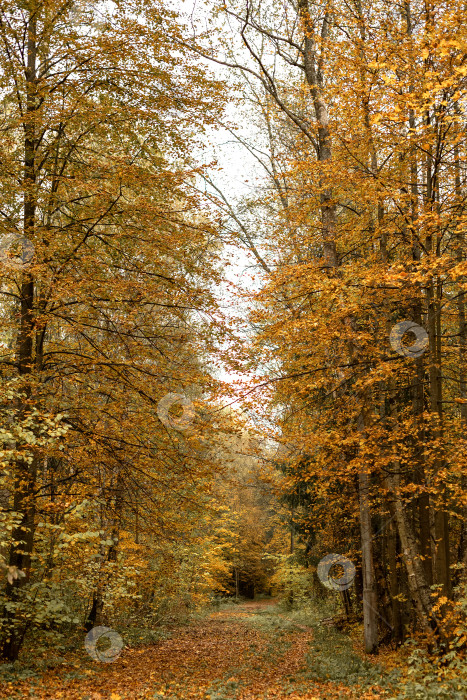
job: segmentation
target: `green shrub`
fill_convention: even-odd
[[[312,571],[296,561],[293,555],[287,556],[277,557],[277,567],[273,576],[270,582],[272,587],[279,595],[283,599],[287,602],[290,608],[300,608],[312,597],[314,588]]]
[[[409,658],[408,679],[403,683],[398,685],[397,689],[389,700],[464,700],[467,696],[467,665],[466,660],[452,653],[447,657],[433,657],[423,650],[415,647]]]

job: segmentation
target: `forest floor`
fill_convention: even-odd
[[[230,606],[211,613],[187,625],[172,629],[170,636],[151,645],[123,649],[121,655],[112,663],[95,662],[84,652],[61,659],[59,663],[26,680],[17,677],[1,684],[0,697],[4,699],[22,698],[100,700],[158,699],[260,700],[283,698],[290,700],[336,700],[340,698],[366,700],[387,697],[377,684],[381,669],[375,661],[363,660],[361,652],[351,638],[324,627],[311,626],[278,608],[274,600],[260,600]]]

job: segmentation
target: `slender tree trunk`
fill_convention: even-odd
[[[369,495],[370,481],[368,473],[362,471],[359,475],[359,502],[362,555],[363,595],[364,629],[364,641],[366,653],[374,653],[378,645],[377,606],[377,599],[374,574],[373,552],[371,518],[369,502]]]
[[[295,508],[293,504],[292,503],[291,510],[291,521],[290,542],[290,554],[294,554],[294,540],[295,528],[294,524]]]
[[[312,99],[318,127],[318,162],[327,163],[332,159],[332,142],[327,105],[323,95],[323,60],[317,54],[313,23],[310,18],[308,0],[298,0],[299,14],[304,26],[304,58],[305,74]],[[368,497],[369,485],[369,475],[363,472],[359,477],[359,498],[362,545],[363,597],[365,649],[369,654],[376,650],[378,643],[377,618],[377,603],[374,574],[370,509]],[[326,266],[333,272],[338,272],[339,265],[336,244],[337,213],[330,184],[328,180],[329,176],[324,167],[320,179],[320,196],[322,227],[323,255]],[[320,37],[325,40],[329,34],[330,9],[326,8]],[[351,354],[354,354],[355,348],[351,348]],[[353,319],[347,319],[351,325]]]
[[[430,499],[427,489],[427,477],[423,454],[423,446],[425,442],[424,416],[425,404],[424,381],[425,369],[424,365],[425,359],[423,355],[415,359],[416,374],[414,379],[413,398],[413,412],[418,425],[416,437],[414,479],[421,487],[417,504],[420,536],[420,546],[426,578],[430,586],[433,582],[433,563],[431,553],[430,508]],[[418,233],[419,202],[420,196],[418,181],[419,173],[419,163],[416,146],[410,152],[410,189],[411,195],[410,212],[408,212],[412,238],[412,257],[416,267],[421,258],[421,248]],[[423,305],[422,292],[417,284],[416,295],[413,306],[413,321],[423,327],[422,311]],[[413,30],[412,23],[411,2],[405,2],[405,13],[407,33],[411,37]],[[415,134],[416,122],[414,110],[409,109],[409,125],[411,132]],[[412,84],[409,92],[413,91]]]
[[[409,591],[417,611],[417,617],[423,631],[430,634],[436,626],[432,613],[432,603],[430,595],[430,589],[425,577],[425,573],[416,537],[411,526],[406,508],[400,496],[400,465],[395,461],[392,466],[392,473],[386,477],[386,484],[391,511],[395,520],[402,547],[403,559],[407,570]]]
[[[389,574],[389,592],[391,603],[392,614],[393,636],[396,642],[401,642],[403,637],[401,610],[400,603],[398,599],[399,589],[399,581],[397,571],[397,533],[393,519],[388,525],[387,540],[387,554]]]
[[[467,435],[467,328],[465,292],[460,291],[457,298],[458,316],[459,350],[459,397],[461,401],[460,407],[461,421],[464,428],[464,434]],[[467,504],[463,509],[463,514],[458,552],[458,562],[464,565],[464,576],[467,580]],[[461,204],[462,199],[461,172],[459,148],[456,143],[455,150],[455,185],[457,201]],[[463,233],[459,233],[457,237],[457,258],[458,262],[462,262],[464,256],[463,252],[465,243]],[[461,486],[464,493],[467,492],[467,474],[464,472],[461,478]]]
[[[299,15],[304,25],[304,59],[305,75],[312,99],[316,119],[318,126],[318,161],[324,163],[330,161],[332,157],[332,143],[327,105],[322,93],[323,83],[323,62],[316,54],[316,44],[314,36],[314,28],[310,18],[308,0],[298,0]],[[319,181],[322,227],[323,256],[326,266],[332,269],[337,269],[338,263],[336,244],[335,240],[337,221],[336,206],[332,197],[332,189],[328,181],[329,177],[323,167]],[[329,28],[329,12],[326,8],[322,26],[321,36],[324,40],[328,36]]]
[[[114,493],[113,504],[108,504],[113,510],[110,520],[106,525],[105,529],[110,531],[110,539],[113,543],[108,547],[107,554],[103,545],[101,546],[100,557],[100,570],[96,588],[93,594],[93,602],[85,624],[87,632],[93,627],[101,624],[103,615],[104,605],[104,596],[108,580],[109,572],[106,571],[106,562],[115,562],[117,559],[118,547],[122,513],[124,502],[124,485],[122,472],[120,467],[117,468],[113,483],[110,488]],[[104,516],[101,516],[101,529],[104,529]]]
[[[429,379],[430,407],[434,422],[432,429],[432,439],[437,445],[437,452],[433,469],[433,475],[435,479],[442,469],[444,452],[442,448],[443,430],[441,355],[441,304],[442,284],[439,279],[429,283],[426,288],[427,306],[427,319],[430,350]],[[451,588],[449,563],[449,528],[446,501],[445,487],[441,486],[440,500],[435,504],[434,518],[435,538],[435,563],[436,582],[442,585],[444,595],[449,596]],[[425,206],[430,212],[436,209],[437,177],[432,152],[428,148],[426,158],[426,187]],[[439,258],[440,252],[439,234],[435,239],[431,230],[426,237],[426,250],[430,254]],[[426,126],[429,127],[431,120],[430,115],[426,114]]]
[[[37,458],[33,457],[31,464],[25,460],[17,460],[16,468],[13,510],[22,514],[21,522],[13,530],[9,564],[23,571],[25,576],[16,579],[7,585],[7,596],[11,603],[19,602],[19,589],[29,581],[35,526],[35,506],[34,495],[37,473]],[[30,240],[34,239],[36,209],[35,184],[36,179],[35,162],[36,145],[35,124],[35,114],[37,107],[36,62],[36,38],[37,16],[36,7],[30,10],[28,25],[26,80],[26,112],[24,120],[24,138],[23,216],[24,236]],[[19,411],[20,416],[26,412],[31,394],[31,384],[28,378],[33,369],[34,305],[34,280],[30,271],[23,271],[20,289],[20,310],[21,314],[18,344],[18,360],[19,372],[25,381],[22,387],[25,397]],[[17,659],[26,630],[25,626],[15,620],[14,609],[5,613],[7,638],[2,641],[1,655],[12,662]]]

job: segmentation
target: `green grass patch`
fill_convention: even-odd
[[[344,684],[350,687],[357,685],[363,687],[381,684],[385,673],[381,666],[362,658],[353,651],[351,640],[347,635],[343,634],[332,628],[318,625],[314,628],[314,637],[310,651],[306,658],[307,670],[305,674],[306,679],[321,681],[330,681]]]

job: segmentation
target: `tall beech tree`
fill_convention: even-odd
[[[47,546],[37,523],[58,527],[79,506],[105,535],[100,546],[100,563],[115,561],[120,531],[136,528],[136,540],[172,529],[171,539],[180,524],[174,514],[192,499],[193,517],[198,506],[187,482],[196,477],[204,484],[211,470],[195,450],[196,434],[185,435],[162,424],[156,410],[160,399],[168,393],[187,390],[194,401],[215,391],[203,358],[214,342],[217,308],[211,291],[218,278],[214,232],[194,187],[197,169],[189,152],[198,146],[194,136],[220,116],[223,86],[211,79],[182,46],[184,28],[175,15],[158,2],[114,3],[28,0],[4,3],[0,12],[2,119],[1,173],[2,283],[2,373],[17,382],[16,415],[21,424],[33,412],[63,413],[71,438],[64,452],[32,446],[27,461],[8,452],[2,474],[5,512],[17,513],[7,565],[24,573],[8,582],[1,632],[4,657],[15,660],[33,614],[24,608],[26,589],[51,576],[53,557],[41,568],[45,545],[54,550],[53,531]],[[102,576],[97,573],[92,617],[102,605]],[[162,498],[166,506],[154,521],[154,509]],[[79,502],[95,501],[98,511]],[[188,504],[183,529],[190,521]],[[42,541],[40,556],[34,547]]]
[[[232,26],[238,28],[236,49],[231,50],[232,36],[223,44],[207,47],[203,53],[244,76],[245,93],[263,119],[264,128],[247,147],[265,167],[266,179],[258,203],[251,197],[238,209],[224,196],[220,201],[232,234],[255,255],[263,280],[262,291],[252,296],[252,320],[256,330],[252,366],[259,360],[259,386],[270,380],[270,399],[283,410],[280,427],[285,444],[298,445],[299,458],[290,459],[300,484],[309,481],[320,496],[304,517],[303,529],[322,529],[316,547],[327,541],[359,558],[361,573],[355,588],[362,593],[366,650],[373,651],[387,630],[400,640],[410,627],[421,629],[431,639],[446,644],[449,613],[463,589],[453,590],[453,564],[460,567],[464,556],[465,460],[465,243],[465,34],[462,3],[372,3],[357,1],[350,3],[331,2],[282,5],[235,2],[221,5]],[[420,325],[419,351],[411,356],[404,320]],[[361,538],[346,540],[335,519],[350,518]],[[349,495],[354,511],[343,508],[335,483]],[[238,354],[248,363],[248,354],[238,347]]]

